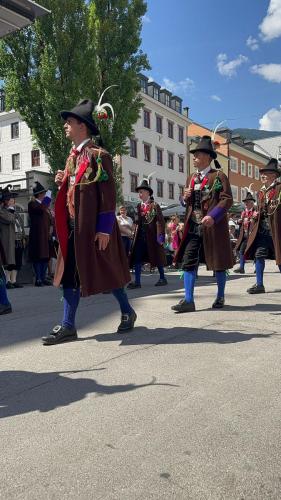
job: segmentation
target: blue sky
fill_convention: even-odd
[[[142,48],[148,55],[152,69],[146,74],[184,99],[184,105],[189,106],[191,119],[212,128],[216,121],[227,120],[227,126],[234,128],[240,127],[261,128],[268,130],[281,130],[281,0],[193,0],[147,0],[148,10],[144,18],[142,35],[143,39]]]

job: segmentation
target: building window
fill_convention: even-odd
[[[19,170],[20,168],[20,155],[19,153],[17,154],[13,154],[12,157],[12,170]]]
[[[163,150],[162,150],[158,148],[156,148],[157,156],[157,165],[159,166],[163,166]]]
[[[259,169],[259,167],[255,166],[255,179],[258,180],[259,180],[260,176]]]
[[[168,195],[169,199],[174,199],[174,184],[172,183],[168,183]]]
[[[151,162],[151,146],[147,144],[144,144],[144,161]]]
[[[173,139],[174,137],[174,124],[172,122],[168,121],[168,137]]]
[[[157,197],[163,198],[163,189],[164,181],[160,180],[157,180]]]
[[[32,150],[31,153],[32,163],[32,167],[39,167],[40,165],[40,150]]]
[[[144,110],[143,113],[144,123],[144,127],[149,128],[150,128],[150,111],[146,110]]]
[[[130,141],[130,156],[136,158],[137,158],[137,142],[136,140],[131,138]]]
[[[184,194],[184,186],[182,185],[177,186],[179,187],[179,195],[181,198]]]
[[[232,194],[234,202],[235,201],[239,201],[238,198],[238,187],[233,185],[231,185]]]
[[[241,175],[246,176],[246,162],[242,160],[241,161]]]
[[[11,124],[11,137],[12,139],[16,139],[19,138],[19,122],[15,122]]]
[[[16,184],[14,185],[13,186],[13,190],[17,191],[21,189],[21,185],[20,184]]]
[[[253,169],[252,164],[249,164],[248,162],[248,177],[251,177],[252,179],[253,175]]]
[[[178,139],[180,143],[184,143],[184,128],[180,126],[178,128]]]
[[[147,80],[143,78],[140,78],[140,86],[141,90],[143,93],[147,93]]]
[[[162,117],[156,115],[156,132],[162,134],[163,132],[163,121]]]
[[[247,193],[247,189],[245,188],[241,188],[241,201],[246,198]]]
[[[238,159],[233,157],[231,157],[230,160],[230,169],[233,173],[234,172],[238,173]]]
[[[173,153],[169,153],[168,151],[168,168],[170,169],[174,169],[174,155]]]
[[[136,190],[138,183],[138,175],[136,174],[130,173],[130,188],[131,192],[136,192]]]
[[[179,157],[179,172],[183,173],[184,171],[184,157],[180,156]]]

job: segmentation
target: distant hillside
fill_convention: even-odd
[[[238,128],[233,130],[233,132],[238,134],[242,136],[244,138],[250,140],[264,139],[281,135],[281,131],[275,131],[277,132],[271,131],[267,131],[255,129],[243,128]]]

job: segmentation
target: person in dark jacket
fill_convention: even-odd
[[[2,315],[7,314],[12,312],[12,307],[7,295],[6,284],[6,277],[4,269],[4,265],[6,264],[6,259],[4,249],[0,239],[0,315]],[[3,202],[3,193],[4,189],[0,188],[0,203]]]

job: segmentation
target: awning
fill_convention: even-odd
[[[0,0],[0,38],[1,38],[17,30],[27,26],[33,22],[37,17],[41,17],[51,12],[50,11],[30,0]]]

